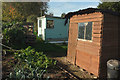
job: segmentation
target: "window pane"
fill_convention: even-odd
[[[42,24],[42,20],[39,20],[39,27],[43,26],[42,25],[41,22]]]
[[[92,40],[92,22],[88,22],[88,24],[86,26],[86,32],[85,39],[88,40]]]
[[[78,38],[83,39],[84,39],[84,32],[85,24],[83,23],[78,23]]]
[[[54,21],[52,20],[47,20],[47,28],[54,28]]]

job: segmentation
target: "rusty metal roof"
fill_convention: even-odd
[[[68,12],[70,13],[66,14],[65,18],[66,18],[65,22],[65,26],[67,23],[69,18],[70,19],[72,16],[77,15],[88,14],[96,12],[100,12],[104,14],[105,13],[111,14],[117,16],[119,16],[120,14],[116,12],[114,12],[111,10],[106,10],[95,8],[88,8],[86,9],[85,9],[73,12]]]

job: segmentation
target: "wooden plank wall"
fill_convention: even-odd
[[[100,61],[100,76],[102,77],[106,77],[107,75],[107,65],[106,65],[108,60],[111,59],[119,59],[120,58],[118,52],[118,28],[119,24],[118,26],[119,22],[119,17],[117,16],[111,15],[106,13],[105,15],[104,13],[104,22],[103,26],[104,24],[103,31],[102,46],[101,54]]]
[[[96,74],[94,75],[98,76],[99,66],[99,54],[101,47],[100,48],[101,44],[102,33],[101,31],[103,23],[103,14],[102,14],[99,12],[95,12],[95,13],[80,15],[74,15],[70,20],[69,33],[68,48],[68,53],[67,57],[69,61],[83,68],[84,69],[85,69],[91,73]],[[93,23],[92,38],[92,42],[88,41],[84,41],[76,39],[78,38],[78,23],[83,22],[89,22],[92,21]]]
[[[71,63],[75,64],[75,59],[76,51],[77,39],[76,40],[78,31],[77,28],[78,24],[76,23],[70,23],[69,28],[69,36],[68,45],[67,58]]]
[[[120,56],[120,22],[119,22],[118,27],[118,48],[119,58]],[[120,15],[118,20],[118,21],[120,21]],[[119,59],[120,61],[120,58]]]

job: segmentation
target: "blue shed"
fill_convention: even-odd
[[[42,38],[43,40],[48,41],[64,41],[68,40],[68,23],[66,26],[64,25],[65,19],[61,18],[62,17],[48,16],[44,16],[36,18],[38,19],[38,36]]]

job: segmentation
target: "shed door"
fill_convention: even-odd
[[[39,20],[39,33],[41,36],[42,32],[42,20]]]

